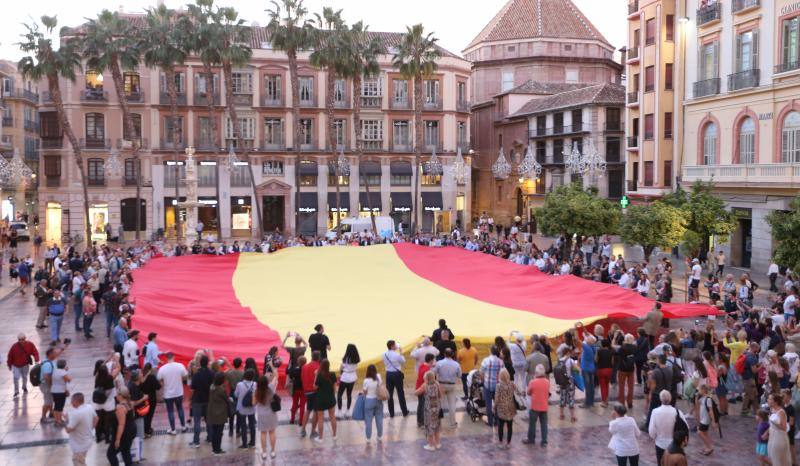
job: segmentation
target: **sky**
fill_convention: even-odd
[[[324,6],[332,6],[343,10],[344,17],[351,23],[363,19],[372,31],[403,32],[406,25],[421,23],[438,37],[440,45],[458,55],[508,0],[304,0],[309,12],[320,12]],[[58,16],[60,26],[73,26],[84,22],[86,17],[93,17],[104,8],[117,9],[121,8],[126,12],[142,12],[147,8],[156,5],[157,0],[62,0],[3,0],[4,5],[0,17],[0,58],[18,60],[22,55],[15,44],[23,30],[22,23],[28,23],[44,14]],[[619,49],[625,42],[627,26],[627,0],[572,0],[578,7],[589,18],[612,45]],[[245,20],[265,25],[267,20],[266,8],[272,4],[264,0],[217,0],[217,4],[224,6],[235,6]],[[164,0],[169,8],[177,8],[186,4],[187,0]],[[403,8],[392,8],[399,5]]]

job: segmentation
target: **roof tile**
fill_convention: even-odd
[[[526,116],[531,114],[548,112],[554,110],[593,104],[625,105],[625,89],[622,85],[611,83],[604,83],[584,87],[555,94],[545,97],[533,99],[528,102],[510,117]]]

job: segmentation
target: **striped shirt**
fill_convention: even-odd
[[[487,389],[493,391],[496,389],[499,372],[504,366],[503,361],[496,356],[490,355],[483,360],[480,367],[484,377],[484,384]]]

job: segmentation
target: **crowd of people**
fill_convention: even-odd
[[[136,303],[128,294],[134,278],[131,272],[156,256],[275,251],[289,246],[368,245],[382,240],[370,235],[355,235],[348,240],[286,239],[275,233],[256,246],[248,242],[169,247],[162,243],[138,243],[128,247],[96,246],[81,254],[73,248],[46,247],[43,265],[33,265],[38,330],[49,329],[50,343],[40,360],[39,350],[21,333],[8,352],[8,365],[14,380],[14,397],[27,394],[29,379],[43,394],[42,422],[67,429],[75,464],[82,464],[91,445],[105,442],[109,464],[129,464],[144,457],[145,440],[153,434],[152,422],[159,405],[166,409],[171,436],[192,429],[191,447],[200,448],[203,431],[214,455],[223,455],[222,438],[226,430],[244,450],[259,447],[261,458],[276,457],[278,414],[284,403],[299,435],[318,443],[337,438],[337,419],[363,420],[365,439],[383,441],[385,407],[390,418],[410,415],[404,380],[413,363],[417,426],[425,431],[425,450],[441,449],[441,429],[458,429],[456,413],[462,403],[469,417],[484,418],[498,439],[498,448],[511,448],[515,418],[529,421],[523,444],[548,444],[548,403],[555,394],[560,419],[576,422],[576,391],[583,392],[582,408],[611,405],[610,446],[620,464],[638,464],[640,431],[646,432],[655,444],[655,455],[660,465],[686,464],[684,447],[695,430],[706,455],[714,454],[715,432],[733,404],[741,403],[741,416],[756,416],[754,448],[762,464],[796,465],[794,444],[798,367],[797,285],[790,271],[775,271],[786,279],[782,290],[772,295],[772,306],[756,306],[753,302],[754,283],[746,276],[734,285],[731,274],[726,275],[719,293],[736,294],[735,306],[719,304],[726,317],[687,328],[667,329],[658,301],[637,330],[628,334],[617,325],[588,329],[580,323],[560,338],[516,332],[496,338],[483,359],[469,338],[458,339],[444,320],[407,355],[390,339],[378,365],[370,364],[359,384],[358,369],[361,361],[356,342],[349,342],[336,374],[328,355],[332,345],[321,323],[307,339],[294,331],[287,334],[283,345],[289,357],[284,362],[277,347],[270,348],[264,359],[216,357],[212,349],[199,349],[189,364],[180,364],[172,353],[160,351],[157,333],[142,335],[134,326]],[[671,261],[661,259],[653,269],[645,262],[628,267],[621,255],[614,258],[608,241],[591,238],[569,244],[562,238],[544,251],[511,230],[507,236],[464,237],[457,230],[444,238],[396,236],[382,241],[406,241],[434,247],[454,246],[495,255],[551,274],[571,274],[624,287],[667,303],[671,298]],[[93,393],[68,393],[72,378],[68,358],[71,339],[62,337],[62,321],[70,315],[77,338],[95,338],[94,319],[104,314],[105,332],[113,347],[106,358],[95,361]],[[640,386],[646,400],[641,407],[634,407],[634,386]],[[693,263],[688,287],[698,289],[695,299],[701,300]],[[725,263],[708,278],[719,281]],[[716,303],[713,286],[707,285],[709,302]],[[639,423],[630,413],[641,410]]]

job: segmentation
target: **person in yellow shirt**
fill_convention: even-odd
[[[722,344],[731,351],[730,361],[731,365],[735,364],[739,357],[747,348],[747,332],[741,329],[736,336],[736,340],[733,340],[730,331],[727,331]]]
[[[462,341],[463,346],[457,353],[457,360],[460,365],[462,374],[461,376],[464,395],[464,400],[468,397],[467,376],[476,366],[478,362],[478,354],[477,349],[472,346],[469,338],[464,338]]]

